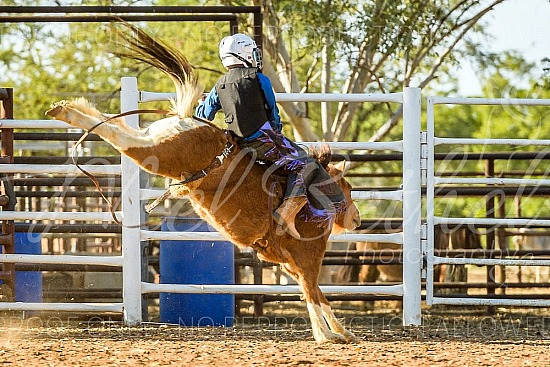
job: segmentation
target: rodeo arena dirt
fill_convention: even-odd
[[[422,327],[402,327],[399,313],[368,313],[346,308],[338,309],[338,314],[361,341],[353,344],[316,344],[312,339],[311,329],[298,308],[281,305],[268,311],[276,316],[253,318],[240,317],[232,328],[217,327],[191,328],[149,323],[133,328],[92,316],[85,322],[71,321],[72,317],[24,318],[3,315],[0,340],[0,361],[3,366],[234,366],[506,366],[549,366],[548,353],[550,345],[550,318],[535,310],[512,311],[498,310],[498,316],[489,316],[481,309],[463,313],[437,312],[424,316]]]
[[[16,120],[12,102],[17,90],[0,88],[1,126],[0,265],[0,366],[516,366],[550,366],[550,240],[550,219],[544,215],[526,215],[527,207],[539,206],[542,213],[548,213],[550,140],[438,138],[438,111],[458,104],[548,109],[550,99],[451,98],[424,95],[420,88],[405,87],[402,92],[387,94],[276,94],[277,101],[389,103],[403,107],[403,138],[394,142],[331,142],[332,155],[316,156],[345,196],[345,208],[330,221],[311,223],[307,204],[296,217],[297,238],[275,224],[271,213],[281,200],[281,182],[234,145],[222,130],[193,116],[184,93],[198,93],[188,61],[137,28],[126,24],[121,27],[122,36],[140,53],[137,58],[173,75],[178,94],[139,91],[135,76],[121,79],[121,111],[99,111],[85,99],[53,101],[46,120]],[[175,98],[178,113],[141,128],[137,110],[140,104]],[[461,217],[451,215],[456,201],[468,198],[484,209],[484,215]],[[384,218],[360,213],[376,205],[386,208]],[[343,161],[370,166],[368,173],[354,173]],[[506,169],[511,162],[529,162],[521,172]],[[172,182],[191,177],[199,178],[173,187]],[[475,150],[488,146],[501,147],[500,151]]]

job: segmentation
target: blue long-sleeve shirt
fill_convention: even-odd
[[[277,107],[274,93],[271,82],[268,77],[261,73],[257,73],[257,77],[261,88],[264,94],[265,100],[268,107],[267,114],[268,112],[268,117],[272,123],[274,129],[280,132],[282,129],[279,112]],[[213,120],[217,112],[222,108],[218,94],[215,87],[209,92],[206,98],[196,109],[195,113],[197,117],[209,120]]]

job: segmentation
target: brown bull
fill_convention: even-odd
[[[340,169],[329,165],[326,170],[341,187],[346,197],[346,210],[323,223],[314,223],[304,220],[307,216],[298,215],[295,224],[302,238],[295,238],[283,231],[278,230],[272,216],[272,208],[278,206],[282,195],[275,195],[268,189],[274,185],[274,178],[266,173],[265,168],[254,162],[254,156],[236,146],[220,166],[210,171],[208,175],[175,190],[176,195],[187,195],[197,214],[204,219],[239,247],[252,247],[262,260],[278,263],[301,287],[311,320],[314,339],[318,342],[348,342],[357,339],[336,318],[326,298],[318,287],[318,276],[330,233],[354,228],[360,223],[359,212],[351,199],[351,186],[346,182]],[[229,138],[223,131],[210,123],[192,117],[194,104],[202,94],[191,66],[185,57],[176,50],[159,41],[152,38],[137,28],[128,25],[135,36],[125,36],[135,59],[146,62],[166,73],[175,83],[177,95],[174,105],[174,116],[157,121],[145,129],[134,129],[126,125],[123,118],[114,118],[98,126],[94,131],[123,154],[131,158],[144,169],[150,172],[177,180],[191,176],[209,165],[223,150]],[[72,125],[88,130],[107,118],[82,98],[72,102],[62,101],[54,104],[47,114]]]

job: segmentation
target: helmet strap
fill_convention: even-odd
[[[247,60],[239,55],[234,53],[228,52],[227,55],[229,55],[233,56],[243,62],[248,66],[246,67],[253,67],[253,65]]]

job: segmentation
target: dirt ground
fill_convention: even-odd
[[[467,314],[429,313],[425,316],[421,327],[402,327],[399,313],[362,313],[341,311],[337,312],[347,326],[361,339],[361,343],[320,345],[314,342],[304,313],[257,318],[243,317],[237,319],[234,327],[189,328],[152,323],[133,328],[123,327],[120,322],[98,317],[78,321],[69,316],[35,316],[24,318],[15,314],[0,315],[0,366],[34,367],[39,366],[236,366],[487,366],[550,366],[550,314],[543,310],[510,313],[500,310],[496,316],[488,316],[482,311]]]

